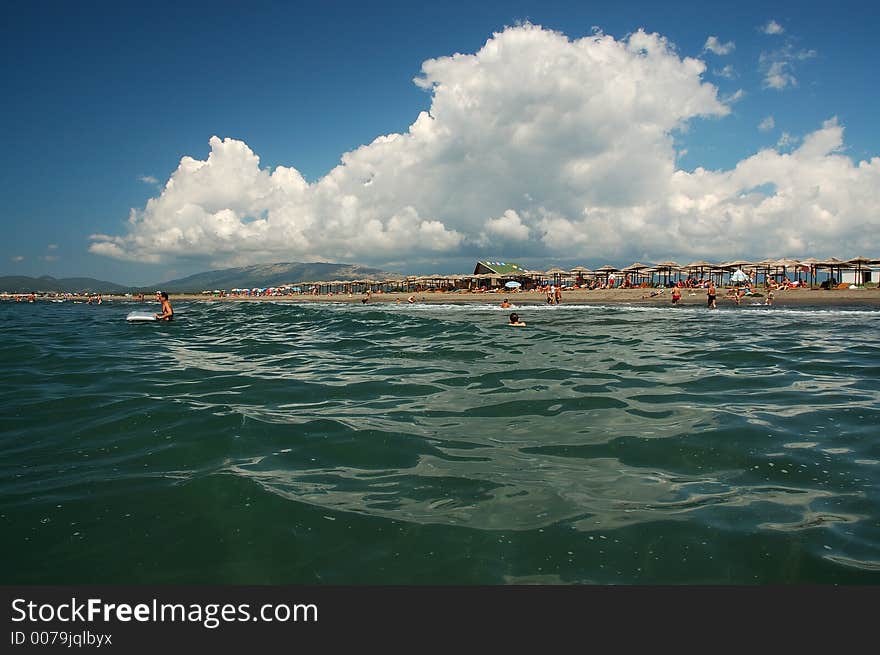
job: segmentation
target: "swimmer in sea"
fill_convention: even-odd
[[[526,322],[521,322],[517,313],[514,312],[509,315],[509,321],[508,325],[513,326],[526,326]]]
[[[162,312],[155,314],[156,320],[162,320],[169,321],[173,319],[173,310],[170,303],[167,292],[161,291],[156,294],[158,300],[162,305]]]
[[[503,308],[507,308],[511,307],[511,305],[508,299],[504,299],[500,306]]]

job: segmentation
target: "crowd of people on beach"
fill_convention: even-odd
[[[103,296],[99,293],[94,294],[90,293],[78,294],[67,292],[61,293],[39,294],[35,292],[28,293],[6,294],[0,295],[0,299],[16,302],[36,303],[39,298],[56,302],[64,302],[69,301],[74,303],[93,304],[103,304]]]

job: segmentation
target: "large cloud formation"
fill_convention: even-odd
[[[681,57],[662,36],[639,31],[621,40],[599,33],[576,40],[530,24],[498,32],[476,53],[426,60],[416,84],[432,93],[430,111],[421,113],[405,134],[389,134],[342,156],[341,163],[320,180],[309,184],[294,167],[261,168],[258,156],[242,141],[212,137],[206,161],[184,157],[158,197],[151,199],[143,210],[132,210],[125,236],[93,235],[92,253],[154,261],[183,256],[238,263],[283,259],[373,262],[408,261],[467,252],[499,253],[506,256],[593,259],[684,256],[721,259],[737,255],[764,256],[819,254],[839,245],[839,254],[876,248],[876,214],[880,201],[880,158],[855,164],[843,154],[843,128],[832,118],[792,152],[761,151],[729,171],[677,170],[673,134],[696,117],[721,117],[730,112],[714,86],[701,80],[706,66],[698,59]]]

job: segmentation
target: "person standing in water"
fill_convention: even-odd
[[[162,312],[155,314],[156,320],[162,320],[169,321],[173,319],[173,310],[169,300],[168,293],[164,291],[159,291],[156,295],[162,306]]]
[[[716,303],[716,288],[714,282],[710,280],[709,285],[707,291],[707,305],[709,309],[717,308]]]

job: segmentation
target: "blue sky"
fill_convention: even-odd
[[[579,214],[598,179],[581,178],[590,188],[561,201],[549,185],[519,204],[507,196],[478,209],[463,203],[447,216],[438,203],[409,198],[396,206],[358,195],[358,213],[345,224],[355,235],[388,227],[379,247],[350,248],[335,241],[303,242],[329,222],[321,213],[308,224],[295,212],[333,212],[324,201],[248,210],[253,200],[229,199],[241,245],[287,231],[278,248],[213,249],[212,242],[151,243],[149,229],[167,229],[172,216],[147,207],[186,156],[206,161],[211,136],[239,141],[258,157],[260,170],[294,167],[308,184],[317,184],[348,153],[384,134],[406,134],[421,112],[432,110],[433,90],[413,84],[425,60],[478,53],[494,34],[527,22],[559,33],[572,42],[592,35],[594,26],[620,44],[640,28],[666,38],[676,65],[687,56],[706,62],[698,81],[712,86],[725,109],[686,115],[668,134],[674,141],[677,170],[731,171],[765,147],[789,154],[832,118],[843,131],[842,143],[826,152],[857,162],[879,156],[877,71],[872,53],[880,12],[872,3],[838,2],[822,8],[798,2],[724,3],[664,2],[297,3],[265,2],[83,3],[5,2],[0,35],[4,97],[0,113],[6,139],[0,191],[0,218],[4,229],[0,274],[89,276],[142,285],[223,265],[313,258],[379,265],[403,272],[461,271],[478,255],[543,263],[627,264],[639,257],[695,254],[677,247],[683,227],[712,217],[693,213],[671,220],[669,208],[650,207],[644,198],[627,199],[618,218],[607,196]],[[869,194],[847,206],[832,196],[818,203],[817,214],[851,227],[856,212],[864,223],[829,246],[821,231],[789,244],[782,236],[797,228],[808,199],[770,215],[766,205],[743,219],[738,201],[716,210],[732,217],[704,257],[764,255],[748,235],[782,222],[778,255],[855,255],[879,245],[875,237],[859,238],[880,222],[869,172],[848,195]],[[597,235],[613,221],[637,213],[658,230],[646,243]],[[456,163],[445,150],[441,175],[436,154],[425,161],[426,189],[454,183]],[[773,61],[787,77],[783,88],[766,86]],[[450,89],[463,73],[450,69],[434,85]],[[710,36],[732,46],[725,55],[704,49]],[[592,240],[553,239],[547,235],[568,233],[594,233]],[[753,186],[773,190],[781,184],[769,173]],[[128,224],[132,208],[142,215],[143,234]],[[213,221],[226,208],[206,200]],[[391,152],[388,167],[396,170],[404,154]],[[479,173],[467,167],[467,180],[479,189]],[[194,200],[168,198],[167,206],[179,208]],[[782,30],[772,35],[762,30],[772,19]],[[378,171],[380,153],[363,153]],[[390,183],[382,197],[405,195]],[[268,220],[267,232],[257,232],[253,220]],[[645,226],[627,225],[620,232],[643,233]],[[831,164],[825,159],[809,164],[815,172]],[[564,134],[548,134],[543,144],[566,139]],[[413,235],[409,245],[396,239],[403,232]],[[662,138],[645,146],[663,151]],[[854,178],[844,165],[839,180]],[[707,206],[694,196],[685,205]],[[840,248],[836,253],[817,252],[827,246]],[[727,190],[728,179],[710,182]],[[552,95],[543,94],[540,101],[553,105]]]

